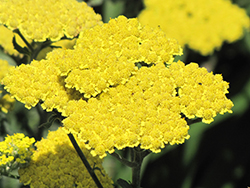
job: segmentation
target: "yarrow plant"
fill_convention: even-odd
[[[18,29],[18,33],[25,42],[33,57],[31,63],[25,63],[15,67],[10,67],[2,80],[5,90],[10,93],[12,97],[24,104],[26,108],[30,109],[39,105],[48,112],[52,111],[60,114],[60,118],[63,128],[49,132],[48,137],[36,143],[36,149],[29,165],[19,169],[20,181],[32,187],[90,187],[112,187],[113,182],[107,175],[101,166],[102,158],[111,155],[126,165],[133,168],[131,184],[121,179],[118,183],[123,187],[140,187],[140,171],[143,160],[150,152],[159,153],[168,145],[182,144],[191,137],[188,133],[191,124],[198,121],[210,124],[218,114],[232,113],[233,102],[226,97],[230,83],[223,81],[222,75],[208,72],[206,68],[200,68],[197,63],[186,64],[181,61],[174,62],[175,57],[183,54],[181,46],[176,39],[170,38],[159,27],[153,28],[142,24],[135,18],[129,19],[122,15],[105,23],[100,22],[100,16],[96,14],[86,4],[64,0],[60,1],[55,0],[53,4],[35,0],[34,12],[41,6],[45,13],[33,18],[29,16],[34,14],[27,11],[34,2],[12,1],[3,1],[3,5],[0,10],[6,10],[2,7],[10,6],[10,12],[18,4],[17,12],[10,17],[6,17],[9,12],[0,12],[0,23],[15,31]],[[53,42],[64,38],[77,38],[73,49],[57,48],[46,54],[46,59],[36,58],[43,48],[36,48],[35,53],[32,47],[25,38],[37,43],[49,40]],[[114,151],[131,148],[131,159],[126,159]],[[33,27],[43,28],[38,33]],[[30,19],[31,26],[26,22],[26,18]],[[69,21],[65,20],[66,15],[70,17]],[[85,167],[79,163],[81,159]],[[67,8],[71,4],[72,10]],[[85,12],[83,17],[81,10]],[[23,8],[24,12],[20,17]]]
[[[36,143],[37,150],[32,157],[29,166],[20,169],[18,172],[20,176],[20,182],[24,182],[24,185],[29,185],[34,188],[39,187],[74,187],[75,184],[78,188],[89,187],[95,187],[95,183],[92,179],[86,168],[82,163],[69,139],[66,134],[61,128],[55,131],[49,132],[48,137]],[[101,164],[102,160],[97,157],[92,157],[86,148],[83,142],[80,147],[92,167],[94,167],[98,178],[103,186],[104,187],[112,187],[113,182],[112,181],[105,172]]]
[[[31,145],[35,142],[34,138],[25,137],[25,135],[21,133],[18,133],[11,136],[7,135],[7,136],[3,142],[0,142],[0,175],[3,175],[12,176],[11,173],[12,171],[21,167],[25,167],[30,162],[34,149]]]
[[[102,24],[100,15],[96,14],[86,3],[80,3],[76,1],[66,0],[41,1],[39,0],[31,1],[25,0],[21,1],[15,0],[1,0],[0,13],[0,24],[7,26],[11,30],[18,29],[25,39],[30,39],[39,42],[47,41],[45,40],[49,39],[52,41],[58,41],[63,37],[72,38],[76,37],[80,31],[86,28],[90,28],[97,24]]]
[[[212,54],[214,50],[219,50],[224,41],[231,43],[242,37],[245,29],[249,29],[250,22],[245,10],[227,0],[205,1],[207,0],[181,0],[177,1],[165,0],[144,0],[145,8],[138,17],[139,21],[143,24],[149,25],[153,27],[160,26],[167,36],[175,38],[179,41],[182,46],[186,44],[192,49],[196,50],[203,55],[208,55]]]
[[[14,0],[9,1],[7,0],[2,0],[0,8],[0,26],[3,25],[10,30],[19,35],[22,39],[21,46],[24,42],[26,47],[22,47],[18,44],[16,42],[15,38],[13,38],[15,48],[21,52],[29,56],[28,62],[36,58],[41,50],[52,45],[51,44],[62,39],[72,39],[77,37],[82,30],[90,28],[96,25],[102,24],[101,17],[100,15],[95,13],[92,8],[85,3],[81,3],[76,1],[66,0],[56,0],[43,2],[39,0],[33,1],[24,0],[20,1]],[[3,39],[0,42],[7,51],[10,50],[10,53],[13,53],[10,45],[5,46]],[[6,30],[1,32],[7,32]]]

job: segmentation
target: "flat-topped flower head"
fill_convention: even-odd
[[[77,36],[79,32],[86,28],[90,28],[94,26],[102,23],[101,16],[95,13],[92,8],[88,6],[85,2],[78,2],[75,0],[52,0],[48,1],[34,0],[31,1],[27,0],[1,0],[0,13],[0,24],[6,25],[10,30],[19,29],[26,39],[29,39],[40,42],[49,39],[52,41],[57,41],[64,36],[68,38],[72,38]]]
[[[29,109],[32,107],[36,106],[39,101],[43,102],[42,107],[48,111],[53,111],[51,110],[56,109],[61,113],[65,106],[70,100],[76,99],[75,100],[79,99],[78,92],[74,92],[73,90],[65,88],[65,85],[63,77],[60,77],[58,68],[50,64],[45,60],[38,61],[34,60],[31,64],[27,65],[23,64],[17,67],[12,67],[6,77],[4,77],[3,82],[7,91],[19,101],[25,104],[25,107]]]
[[[37,142],[36,145],[37,149],[34,153],[31,159],[29,166],[19,169],[20,181],[25,185],[29,185],[34,188],[39,187],[46,187],[55,188],[64,186],[65,187],[74,187],[74,185],[81,188],[86,187],[96,187],[95,184],[74,148],[68,137],[63,130],[59,128],[57,131],[49,132],[47,138]],[[107,188],[112,187],[113,182],[112,181],[105,172],[102,166],[102,160],[97,157],[93,157],[85,148],[84,143],[78,142],[78,144],[80,147],[91,166],[91,167],[95,166],[100,170],[94,170],[103,187]]]
[[[103,92],[107,92],[110,88],[121,84],[125,84],[129,79],[138,69],[137,64],[143,62],[149,65],[160,63],[172,64],[175,55],[182,55],[182,49],[175,39],[169,39],[159,28],[153,29],[141,26],[137,19],[128,19],[121,15],[119,18],[110,20],[110,22],[101,26],[96,26],[92,29],[88,30],[82,32],[80,38],[76,41],[78,42],[74,50],[58,49],[48,54],[46,60],[34,61],[29,65],[24,65],[11,69],[8,75],[3,81],[6,89],[18,100],[25,104],[28,109],[34,106],[40,101],[43,102],[42,106],[49,111],[56,108],[59,112],[63,112],[69,100],[77,100],[81,98],[87,98],[95,97]],[[94,34],[91,38],[88,36]],[[97,39],[100,43],[96,42]]]
[[[200,0],[180,0],[176,1],[168,0],[144,0],[145,8],[140,14],[138,18],[142,24],[147,24],[153,27],[160,26],[167,36],[175,38],[183,45],[187,44],[191,48],[199,52],[203,55],[210,55],[215,49],[219,49],[224,41],[233,42],[239,39],[243,34],[244,28],[249,28],[250,24],[249,18],[244,9],[240,8],[236,5],[227,0],[218,0],[214,1]]]
[[[78,135],[78,139],[84,142],[88,142],[87,147],[94,156],[98,154],[101,158],[106,156],[106,152],[113,153],[115,148],[120,149],[127,147],[138,147],[157,153],[168,144],[180,144],[190,137],[188,133],[189,127],[186,122],[185,117],[189,119],[200,117],[204,123],[212,123],[213,119],[218,113],[223,114],[226,112],[232,113],[231,109],[233,104],[225,95],[228,91],[228,83],[222,80],[222,76],[210,73],[204,68],[199,68],[197,64],[193,63],[186,65],[180,61],[172,64],[168,68],[163,64],[158,64],[154,66],[140,68],[135,75],[131,76],[128,82],[123,85],[111,88],[108,92],[100,94],[97,98],[92,98],[87,102],[82,100],[70,102],[65,112],[69,116],[63,122],[65,130],[74,133]]]
[[[16,98],[25,104],[29,108],[36,105],[40,101],[44,109],[48,110],[57,109],[64,117],[64,129],[67,133],[71,132],[77,136],[80,142],[86,143],[86,148],[91,150],[93,156],[105,157],[107,152],[112,153],[116,149],[122,149],[126,147],[139,147],[157,153],[168,144],[180,144],[189,138],[187,119],[200,118],[205,123],[211,123],[217,114],[231,113],[233,103],[225,97],[228,92],[228,83],[224,81],[221,75],[213,75],[204,68],[200,68],[194,63],[187,65],[181,62],[173,62],[174,55],[182,55],[182,50],[175,39],[169,39],[159,28],[153,29],[143,26],[135,19],[129,19],[121,16],[116,19],[111,19],[109,23],[94,27],[81,33],[74,49],[57,49],[48,54],[45,60],[39,61],[34,61],[29,65],[22,65],[11,70],[3,80],[6,89]]]
[[[108,53],[113,54],[117,57],[126,57],[130,61],[135,62],[142,62],[149,64],[165,63],[170,64],[174,61],[174,55],[182,55],[182,50],[177,41],[177,40],[170,38],[159,28],[152,28],[147,26],[141,25],[136,18],[128,19],[124,16],[120,16],[115,19],[111,19],[108,23],[101,26],[97,26],[88,30],[84,30],[80,35],[75,48],[90,49],[90,50],[99,49]]]

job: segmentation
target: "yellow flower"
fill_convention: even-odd
[[[94,26],[102,23],[101,16],[95,13],[92,8],[87,6],[86,2],[80,2],[69,0],[55,0],[45,1],[35,0],[31,1],[27,0],[2,0],[0,8],[0,24],[6,25],[10,30],[19,29],[26,39],[30,39],[39,42],[46,41],[46,39],[50,39],[52,41],[59,41],[64,35],[68,38],[72,38],[77,36],[79,32],[86,28],[90,28]]]
[[[114,54],[117,58],[122,57],[126,57],[128,61],[132,61],[134,63],[142,62],[149,64],[165,63],[170,64],[174,61],[174,55],[182,55],[182,50],[176,40],[168,37],[160,28],[153,28],[146,26],[140,24],[136,18],[128,19],[124,16],[120,16],[116,19],[111,19],[108,24],[105,24],[101,26],[97,26],[88,30],[84,30],[80,35],[78,41],[77,39],[76,48],[95,50],[96,49],[100,49],[101,51],[105,51],[105,53]]]
[[[22,65],[12,69],[3,81],[6,90],[12,94],[16,99],[25,104],[28,109],[34,106],[40,101],[43,102],[42,107],[48,111],[55,109],[62,113],[70,100],[77,100],[81,98],[87,98],[94,97],[103,92],[107,92],[109,88],[121,84],[125,84],[131,76],[136,72],[138,68],[136,64],[141,62],[142,60],[149,64],[165,63],[169,64],[173,63],[174,55],[182,55],[182,50],[176,40],[167,38],[163,32],[158,28],[154,30],[140,25],[137,19],[128,19],[121,15],[119,18],[112,20],[108,23],[101,26],[97,26],[92,29],[84,31],[81,35],[74,50],[58,49],[48,54],[46,60],[34,61],[29,65]],[[155,54],[158,60],[154,62],[147,61],[147,56],[140,55],[141,51],[148,52],[148,54]],[[129,43],[134,47],[133,50],[121,45],[131,38],[137,39]],[[134,57],[133,51],[139,51],[138,57]],[[101,41],[101,43],[95,42],[97,40]],[[115,31],[119,31],[119,36]],[[122,50],[126,48],[126,53]],[[114,27],[117,29],[114,31]],[[88,35],[94,35],[91,37]]]
[[[210,73],[204,68],[199,68],[197,64],[193,63],[186,66],[180,61],[172,64],[167,68],[165,65],[160,63],[150,67],[142,67],[125,83],[109,89],[109,91],[102,93],[96,98],[91,98],[87,102],[83,100],[75,101],[70,101],[65,112],[68,116],[63,122],[65,130],[77,134],[80,141],[87,142],[88,140],[87,148],[91,150],[92,155],[99,155],[101,158],[106,156],[106,152],[113,153],[115,148],[120,149],[127,147],[135,147],[140,146],[140,148],[150,150],[157,153],[168,144],[180,144],[189,138],[188,131],[189,127],[181,114],[190,119],[197,117],[202,119],[203,123],[211,123],[213,119],[218,113],[223,114],[226,112],[232,113],[231,109],[233,104],[225,95],[228,91],[228,83],[222,80],[222,76]]]
[[[228,92],[228,83],[224,81],[221,75],[214,75],[203,68],[199,68],[197,63],[185,64],[181,62],[173,62],[174,55],[182,55],[182,50],[176,40],[167,38],[159,28],[153,29],[143,26],[135,19],[129,19],[121,16],[116,19],[111,19],[109,23],[94,27],[81,33],[74,49],[57,49],[47,55],[46,60],[34,61],[29,65],[24,65],[11,69],[8,74],[3,80],[6,89],[17,99],[22,102],[29,108],[36,105],[41,100],[42,107],[48,111],[56,109],[66,117],[63,122],[65,132],[76,134],[80,142],[86,142],[86,148],[91,150],[93,156],[105,157],[107,152],[112,153],[116,149],[122,149],[126,147],[138,147],[157,153],[168,144],[182,144],[189,136],[188,131],[189,127],[185,119],[201,118],[204,123],[211,123],[217,114],[232,113],[231,109],[234,104],[225,96]]]
[[[7,136],[4,141],[0,142],[0,174],[4,174],[7,175],[12,171],[28,164],[32,155],[34,150],[32,146],[35,141],[35,139],[33,138],[25,137],[25,135],[21,133],[17,133],[11,136],[7,135]]]
[[[214,49],[219,49],[224,41],[233,42],[239,39],[243,34],[244,28],[249,28],[250,24],[249,19],[244,9],[239,8],[237,5],[231,3],[231,1],[225,0],[208,1],[206,0],[180,0],[176,1],[168,0],[144,0],[145,6],[146,7],[140,14],[138,18],[142,24],[147,24],[154,27],[159,26],[165,31],[167,36],[177,39],[181,45],[187,44],[189,47],[199,52],[203,55],[208,55],[213,53]]]
[[[8,113],[8,111],[12,109],[14,105],[15,101],[16,100],[9,95],[10,94],[5,94],[4,96],[0,98],[0,107],[2,112],[7,113]]]
[[[63,130],[59,128],[57,131],[49,132],[47,138],[37,142],[36,145],[37,149],[32,157],[30,164],[26,167],[20,168],[18,172],[20,176],[20,182],[24,183],[25,186],[29,184],[32,188],[39,187],[49,187],[53,188],[58,187],[73,187],[73,185],[77,185],[77,187],[95,187],[95,184],[74,148],[68,137]],[[79,145],[88,161],[92,167],[98,167],[100,170],[94,170],[103,187],[112,187],[112,181],[105,172],[102,166],[102,160],[97,157],[90,156],[90,153],[86,149],[83,142],[78,142]],[[102,172],[105,176],[100,173]]]
[[[2,92],[0,89],[0,107],[1,111],[5,112],[3,113],[8,113],[8,110],[11,110],[13,108],[15,101],[14,97],[13,99],[9,94],[2,94]],[[4,60],[1,60],[0,58],[0,84],[1,82],[1,81],[6,74],[7,74],[9,70],[12,66],[9,65],[8,61]]]
[[[7,76],[3,79],[3,82],[7,91],[19,101],[25,104],[25,107],[29,109],[37,104],[40,100],[43,101],[42,107],[48,111],[52,111],[55,107],[60,112],[64,109],[69,100],[79,99],[78,93],[70,89],[65,88],[64,84],[65,85],[63,77],[59,77],[59,72],[58,68],[50,64],[45,60],[38,61],[34,60],[31,64],[27,65],[22,64],[18,67],[11,68]]]

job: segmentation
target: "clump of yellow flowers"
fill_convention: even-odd
[[[139,21],[144,24],[147,24],[154,27],[160,26],[167,36],[175,38],[179,41],[182,46],[186,44],[191,48],[199,52],[203,55],[208,55],[213,53],[214,49],[219,49],[224,41],[231,43],[243,36],[244,28],[249,28],[250,24],[249,18],[246,13],[245,10],[240,8],[229,0],[218,0],[214,1],[200,0],[180,0],[176,1],[168,0],[144,0],[145,8],[138,17]]]
[[[15,99],[8,94],[4,93],[1,89],[2,85],[1,87],[1,82],[2,78],[6,75],[11,66],[9,65],[8,61],[0,59],[0,71],[1,69],[0,74],[0,108],[2,112],[6,113],[14,106],[15,100]]]
[[[35,139],[33,138],[25,137],[25,135],[21,133],[17,133],[11,136],[7,135],[7,136],[4,141],[0,142],[0,175],[10,175],[10,172],[21,167],[23,167],[27,165],[31,159],[31,157],[34,151],[34,149],[32,146],[35,141]]]
[[[34,153],[28,166],[24,168],[20,168],[18,172],[20,176],[20,181],[25,185],[29,184],[32,188],[43,187],[74,187],[75,184],[78,188],[89,187],[95,187],[95,182],[93,181],[86,168],[82,163],[73,146],[64,131],[60,127],[58,130],[49,132],[47,138],[37,142],[36,145],[37,149]],[[85,149],[84,143],[78,143],[85,156],[88,160],[91,166],[97,168],[95,172],[98,178],[102,184],[104,188],[112,187],[112,181],[105,172],[102,166],[102,161],[100,158],[91,156],[89,152]]]
[[[56,109],[65,117],[63,121],[64,129],[67,133],[71,132],[76,135],[78,140],[86,143],[86,148],[91,150],[91,154],[103,158],[109,153],[113,153],[115,148],[120,149],[127,147],[137,147],[157,153],[168,144],[180,144],[190,137],[188,133],[189,126],[186,119],[200,118],[205,123],[211,123],[217,114],[232,113],[231,109],[234,104],[225,96],[228,92],[228,83],[224,81],[221,75],[210,73],[204,68],[199,68],[195,62],[187,65],[180,61],[174,62],[174,55],[182,55],[182,50],[177,40],[168,38],[166,34],[159,28],[154,29],[140,24],[137,19],[128,19],[122,15],[116,19],[112,19],[106,24],[96,26],[81,33],[73,50],[67,49],[61,49],[55,50],[48,54],[45,60],[33,61],[28,65],[23,65],[11,69],[8,74],[3,80],[6,89],[18,100],[24,103],[28,109],[40,102],[43,108],[49,111]]]
[[[87,5],[86,3],[69,0],[52,0],[48,1],[32,0],[33,1],[25,0],[20,1],[18,0],[1,0],[0,13],[0,23],[12,30],[18,29],[27,40],[29,39],[38,42],[46,41],[48,39],[54,42],[59,40],[63,37],[72,38],[76,37],[80,32],[82,30],[86,28],[90,28],[98,24],[102,24],[101,17],[100,15],[95,13],[92,8]]]

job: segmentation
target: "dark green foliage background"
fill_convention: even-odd
[[[198,62],[201,66],[205,64],[214,66],[214,73],[222,74],[225,80],[231,83],[228,96],[234,103],[233,114],[219,115],[212,124],[208,125],[201,123],[191,125],[190,132],[191,138],[182,145],[176,146],[167,146],[160,154],[151,154],[144,160],[142,171],[142,187],[147,188],[155,187],[160,188],[171,187],[180,188],[237,188],[250,186],[250,100],[250,33],[246,32],[243,38],[231,44],[224,43],[221,49],[210,56],[202,56],[187,47],[184,50],[184,56],[180,58],[186,63],[193,62]],[[38,140],[47,135],[47,127],[38,128],[39,125],[46,122],[50,114],[44,112],[38,108],[30,110],[25,109],[22,104],[17,103],[14,110],[7,114],[0,113],[0,139],[2,140],[6,134],[12,134],[15,132],[23,132],[27,135],[35,137]],[[105,22],[122,14],[128,17],[136,17],[143,8],[143,2],[139,0],[90,0],[87,2],[94,6],[95,11],[101,14]],[[108,157],[105,160],[104,166],[111,163],[113,164],[112,173],[113,179],[123,178],[126,180],[131,180],[131,171]],[[28,187],[19,184],[17,180],[13,180],[9,178],[2,178],[0,181],[0,187],[6,188],[19,187]],[[249,0],[234,0],[233,2],[246,9],[250,16],[250,4]],[[49,129],[54,130],[60,125],[57,121]],[[119,151],[126,156],[127,150]],[[9,58],[0,53],[0,58]],[[13,60],[9,59],[9,63],[13,63]]]

